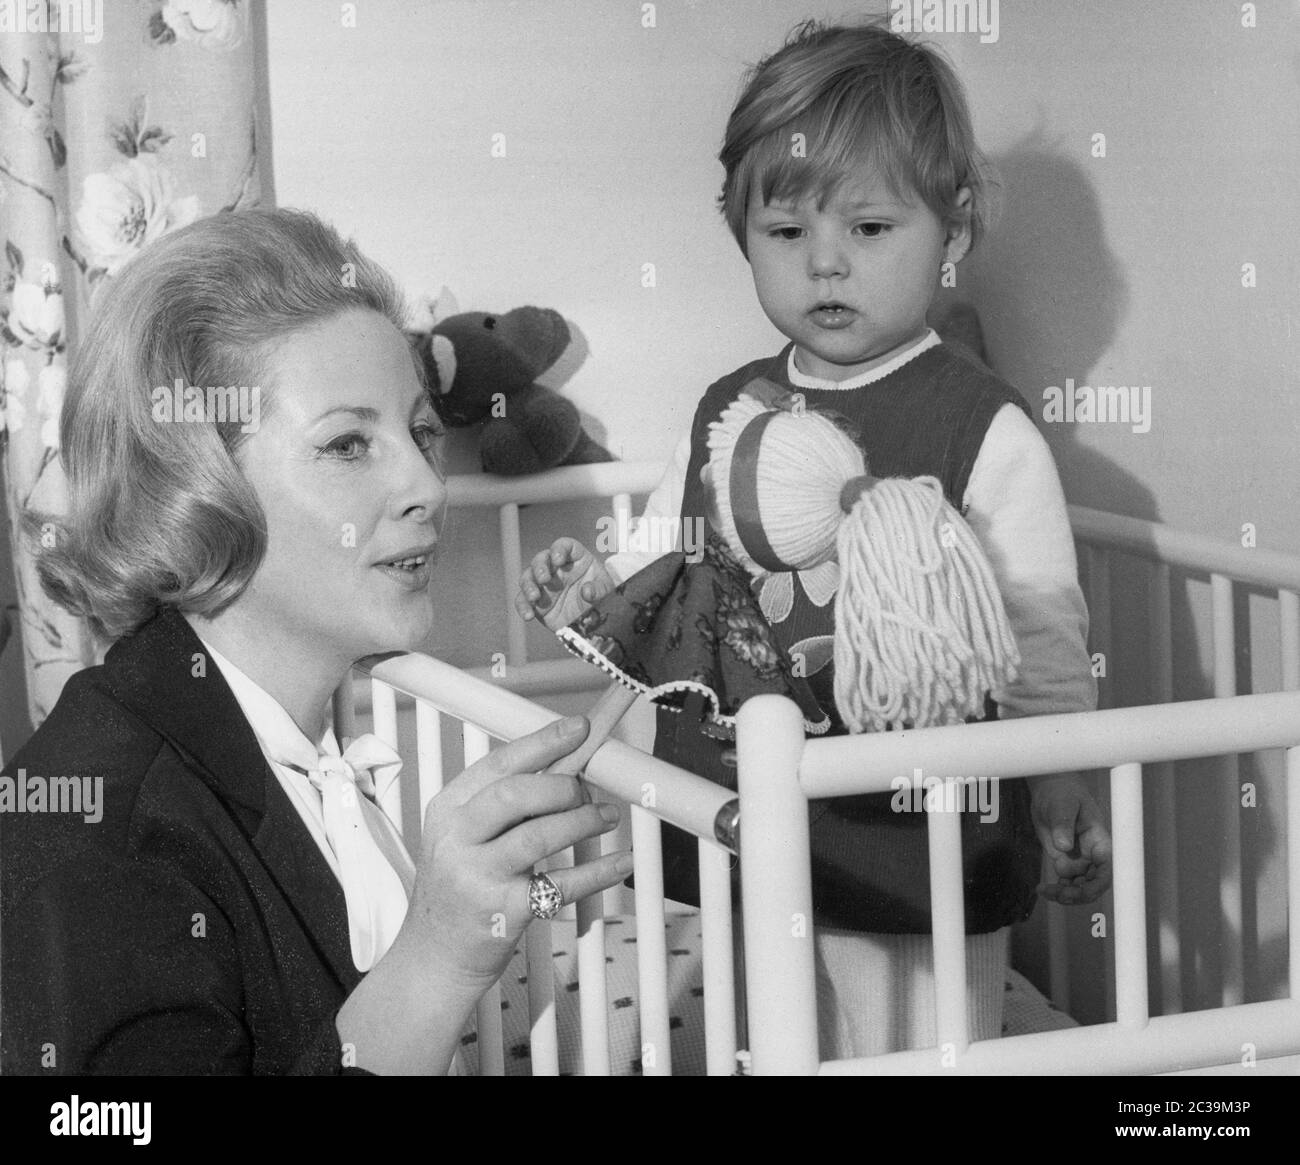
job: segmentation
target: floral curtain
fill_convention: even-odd
[[[255,39],[263,33],[248,0],[42,0],[0,6],[0,224],[4,294],[0,309],[3,378],[0,382],[0,449],[18,617],[7,631],[20,633],[29,720],[39,726],[70,675],[95,660],[97,649],[83,623],[50,602],[39,586],[31,551],[20,536],[19,514],[28,504],[53,513],[63,509],[67,495],[58,455],[58,424],[69,356],[91,308],[118,271],[158,237],[203,215],[259,204],[269,158],[256,120]]]

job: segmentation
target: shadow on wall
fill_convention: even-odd
[[[991,365],[1023,392],[1057,460],[1068,501],[1158,522],[1155,497],[1140,479],[1080,439],[1080,425],[1046,420],[1046,388],[1092,385],[1123,325],[1129,296],[1122,259],[1109,248],[1100,201],[1085,169],[1036,132],[993,161],[1001,180],[1002,207],[994,228],[959,274],[960,296],[978,305]],[[1244,937],[1225,933],[1218,901],[1225,836],[1239,824],[1230,819],[1223,764],[1211,760],[1178,766],[1174,781],[1178,836],[1178,916],[1173,922],[1184,954],[1180,1001],[1161,1000],[1158,949],[1150,960],[1153,1010],[1215,1006],[1223,988],[1223,950]],[[1110,627],[1101,626],[1095,609],[1089,651],[1106,653],[1106,674],[1098,679],[1101,707],[1149,703],[1155,690],[1148,644],[1148,609],[1153,573],[1140,562],[1117,559],[1110,568]],[[1067,913],[1076,1019],[1094,1023],[1113,1016],[1113,907],[1109,894],[1102,902]],[[1174,699],[1201,699],[1214,693],[1207,667],[1212,651],[1188,594],[1189,579],[1175,571],[1171,580],[1171,633],[1175,644]],[[1246,910],[1246,998],[1270,998],[1278,980],[1267,925]],[[1243,877],[1249,881],[1277,847],[1276,832],[1261,816],[1245,819]],[[1017,941],[1018,962],[1045,988],[1045,910],[1039,909]],[[1154,832],[1156,805],[1154,779],[1146,781],[1148,834]],[[1155,913],[1158,893],[1149,893],[1152,942],[1160,923]],[[1095,914],[1103,915],[1107,941],[1097,943]],[[1248,660],[1238,690],[1253,689]],[[1148,847],[1148,886],[1156,860]],[[1105,805],[1105,780],[1094,785]],[[1239,642],[1249,643],[1249,634],[1239,630]],[[1242,777],[1254,772],[1248,759]],[[1095,596],[1095,576],[1086,589]]]
[[[1126,312],[1129,294],[1121,260],[1107,244],[1100,205],[1089,175],[1075,158],[1056,151],[1036,133],[993,161],[1001,181],[1002,207],[993,229],[970,260],[970,271],[961,273],[966,289],[981,309],[993,364],[1027,396],[1039,422],[1044,420],[1044,391],[1049,385],[1064,389],[1067,377],[1077,386],[1092,385],[1092,374],[1112,347]],[[1070,499],[1142,518],[1158,520],[1153,496],[1140,480],[1077,440],[1075,424],[1047,423],[1040,426],[1054,452]]]

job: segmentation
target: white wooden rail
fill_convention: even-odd
[[[1171,567],[1209,578],[1211,599],[1213,695],[1222,699],[1237,694],[1237,649],[1234,620],[1235,587],[1256,587],[1277,593],[1282,691],[1300,690],[1300,557],[1181,531],[1160,524],[1071,505],[1068,510],[1075,537],[1085,548],[1093,649],[1110,657],[1112,630],[1110,574],[1113,553],[1127,554],[1151,562],[1147,650],[1152,672],[1151,705],[1165,705],[1174,698]],[[1250,889],[1242,880],[1239,752],[1226,749],[1218,758],[1220,801],[1217,811],[1225,826],[1218,852],[1223,967],[1221,1003],[1233,1006],[1244,999],[1243,924]],[[1167,1011],[1181,1009],[1179,904],[1176,837],[1177,799],[1173,767],[1166,761],[1153,766],[1156,794],[1156,856],[1157,930],[1162,996]],[[1070,997],[1063,907],[1049,906],[1052,999],[1067,1011]],[[1107,962],[1108,994],[1114,996],[1113,970]]]
[[[1152,1072],[1235,1064],[1248,1052],[1259,1061],[1300,1055],[1300,812],[1300,693],[1284,692],[979,724],[805,741],[798,706],[782,697],[762,696],[747,702],[737,718],[743,824],[740,840],[745,929],[761,938],[745,948],[750,1045],[754,1074],[1089,1073]],[[918,768],[940,780],[1015,779],[1072,769],[1106,768],[1111,773],[1118,1018],[1115,1023],[970,1044],[966,1033],[963,900],[958,816],[944,811],[927,813],[933,859],[931,883],[938,1046],[859,1060],[818,1064],[812,942],[789,925],[791,917],[811,917],[811,874],[806,838],[790,841],[790,820],[805,821],[809,799],[888,791],[894,778]],[[1148,1014],[1141,785],[1143,764],[1267,749],[1286,749],[1288,783],[1288,922],[1291,954],[1289,999],[1151,1018]]]

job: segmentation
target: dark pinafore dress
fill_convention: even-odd
[[[788,348],[775,358],[754,362],[713,384],[696,410],[681,518],[708,518],[700,472],[707,459],[708,426],[756,378],[802,394],[808,408],[840,413],[857,432],[874,476],[933,476],[942,483],[947,501],[960,512],[973,466],[993,416],[1008,402],[1029,411],[1016,390],[946,344],[928,349],[878,381],[849,390],[794,388],[787,376]],[[880,933],[929,933],[931,929],[928,842],[925,812],[894,812],[889,792],[814,802],[810,806],[814,914],[817,925]],[[967,934],[986,933],[1025,919],[1033,908],[1042,855],[1029,816],[1029,794],[1024,780],[1000,784],[997,820],[983,823],[978,812],[963,812],[961,822]],[[662,709],[657,712],[656,756],[735,789],[734,745],[701,732],[691,716]],[[698,905],[697,846],[692,836],[664,825],[665,889],[670,898]],[[834,602],[817,607],[795,577],[793,607],[788,617],[772,626],[778,642],[788,652],[800,642],[833,634]],[[833,664],[829,661],[807,679],[832,724],[831,734],[844,734],[833,700]],[[987,718],[996,718],[996,707],[990,699]]]

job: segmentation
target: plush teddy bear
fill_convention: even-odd
[[[500,314],[464,311],[436,322],[429,333],[413,337],[426,369],[435,408],[446,424],[463,428],[481,423],[480,458],[485,472],[503,475],[531,474],[559,466],[609,461],[614,458],[586,434],[576,406],[536,380],[556,364],[569,348],[572,337],[565,319],[555,310],[526,306]]]

